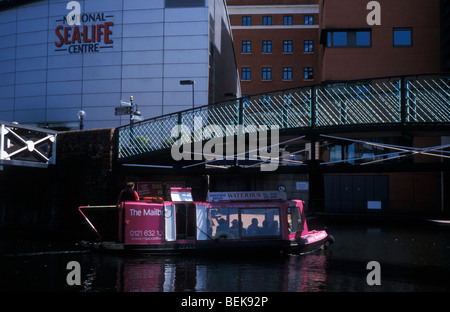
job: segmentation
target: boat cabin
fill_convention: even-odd
[[[248,251],[258,249],[273,249],[281,251],[287,248],[295,247],[325,239],[328,235],[323,231],[308,231],[301,200],[287,200],[285,192],[273,191],[229,192],[209,192],[207,202],[197,202],[193,201],[190,188],[171,188],[171,201],[161,201],[147,200],[122,202],[119,207],[118,234],[118,241],[113,246],[127,250],[168,251],[191,250],[215,250],[237,248]],[[80,211],[96,232],[96,230],[80,209],[88,207],[79,207]]]
[[[191,190],[187,188],[171,188],[171,194],[172,200],[161,203],[135,202],[123,202],[119,215],[119,241],[127,245],[137,245],[162,244],[174,242],[181,243],[196,243],[221,240],[238,241],[261,240],[288,240],[290,236],[297,233],[301,235],[303,231],[307,231],[307,227],[302,218],[303,204],[300,200],[287,201],[283,192],[221,192],[209,193],[207,202],[193,202],[191,194]]]

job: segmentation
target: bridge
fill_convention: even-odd
[[[372,163],[420,154],[442,157],[448,157],[447,145],[437,145],[418,148],[411,145],[398,145],[361,139],[361,133],[367,133],[366,137],[376,137],[382,132],[388,137],[394,132],[401,133],[412,131],[430,134],[449,135],[450,127],[450,74],[431,74],[423,75],[387,77],[322,84],[243,97],[225,102],[191,109],[146,120],[118,128],[118,162],[124,166],[163,168],[188,168],[198,166],[214,168],[229,168],[237,165],[252,166],[258,163],[268,163],[267,159],[260,158],[255,160],[251,155],[256,151],[262,151],[258,145],[255,150],[249,138],[266,135],[267,145],[262,147],[267,152],[276,145],[282,149],[287,146],[296,146],[301,149],[291,152],[288,158],[279,157],[280,164],[291,166],[305,166],[317,159],[317,147],[338,142],[343,146],[353,143],[363,143],[379,148],[381,152],[375,155],[367,155],[358,159],[342,159],[336,162],[368,163]],[[222,155],[208,155],[202,148],[208,141],[216,143],[215,147]],[[181,162],[174,161],[171,155],[175,143],[175,151],[182,151],[183,158]],[[240,137],[245,139],[245,149],[228,149],[229,145],[238,146]],[[279,135],[279,141],[273,141],[272,133]],[[306,152],[308,156],[296,157]],[[329,164],[334,162],[329,161],[321,164]]]

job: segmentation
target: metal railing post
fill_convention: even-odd
[[[243,108],[243,97],[239,98],[238,107],[238,114],[237,125],[240,126],[244,124],[244,120],[243,119],[244,115]]]
[[[316,89],[313,85],[310,90],[310,126],[312,129],[316,128]]]
[[[405,78],[403,75],[400,79],[399,83],[400,85],[399,91],[400,105],[400,123],[403,125],[405,125],[407,121],[407,110],[406,103],[407,105],[406,96],[406,83]]]
[[[178,147],[181,146],[182,142],[181,144],[182,132],[181,129],[183,121],[182,118],[182,113],[180,112],[178,112],[177,117],[177,127],[178,137],[176,139],[176,143],[177,141],[179,145],[180,144]],[[173,145],[175,142],[172,142]]]
[[[281,127],[279,128],[283,129],[287,128],[288,123],[287,110],[288,110],[287,106],[291,104],[290,101],[290,96],[283,92],[283,101],[282,110],[281,123]]]
[[[245,135],[244,132],[244,97],[240,97],[238,103],[237,129],[236,134],[234,140],[234,145],[236,148],[236,153],[233,160],[234,167],[238,166],[238,158],[237,153],[238,155],[240,151],[239,148],[240,145],[239,138],[241,138],[241,135]]]

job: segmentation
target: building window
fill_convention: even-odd
[[[305,40],[304,43],[304,52],[308,52],[309,53],[314,52],[313,43],[313,41],[311,40]]]
[[[345,31],[339,30],[337,31],[329,31],[327,35],[327,47],[371,47],[371,30],[357,30]]]
[[[241,74],[242,80],[251,80],[251,68],[247,67],[243,67],[242,70]]]
[[[311,15],[305,15],[304,18],[304,25],[313,25],[313,16]]]
[[[238,216],[240,221],[240,230],[242,238],[249,239],[255,237],[264,237],[268,238],[273,237],[280,237],[280,210],[277,208],[246,208],[244,209],[240,209],[240,215]]]
[[[165,0],[165,7],[168,8],[174,8],[193,7],[204,7],[205,5],[204,0]]]
[[[328,33],[328,41],[327,46],[330,47],[343,47],[347,46],[347,32],[343,31],[334,31]]]
[[[262,44],[262,52],[265,53],[272,53],[272,41],[270,40],[264,40]]]
[[[272,16],[263,16],[263,25],[272,25]]]
[[[262,80],[271,80],[272,78],[272,69],[269,67],[265,67],[263,68],[262,69]]]
[[[293,25],[293,18],[290,14],[289,16],[284,16],[283,19],[283,25]]]
[[[394,47],[411,47],[412,45],[412,29],[410,28],[394,28],[393,31],[393,43]]]
[[[359,47],[370,47],[371,45],[371,32],[369,31],[357,31],[356,34],[356,46]]]
[[[283,70],[283,80],[292,80],[292,67],[284,67]]]
[[[304,67],[304,80],[313,80],[314,78],[313,72],[313,68],[311,67]]]
[[[243,40],[245,41],[242,41],[242,53],[251,53],[251,41],[247,40]]]
[[[251,26],[251,16],[243,16],[242,19],[242,25],[245,26]]]
[[[293,51],[293,41],[291,40],[284,40],[283,43],[283,52],[286,53],[292,53]]]

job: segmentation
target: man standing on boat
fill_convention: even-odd
[[[138,193],[134,190],[135,186],[136,185],[132,182],[128,182],[125,189],[123,189],[120,193],[118,198],[118,202],[131,201],[139,201],[139,197]]]

